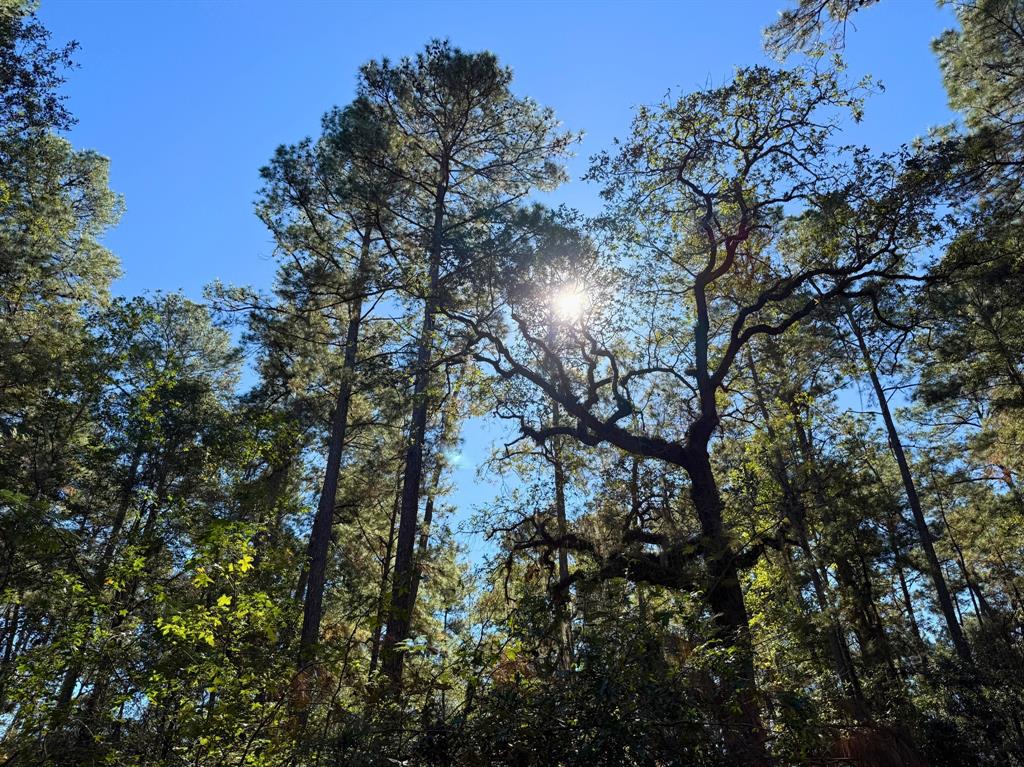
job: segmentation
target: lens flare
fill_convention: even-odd
[[[589,306],[589,298],[584,290],[578,285],[568,285],[559,290],[552,298],[551,303],[552,308],[558,319],[565,321],[575,321],[580,319]]]

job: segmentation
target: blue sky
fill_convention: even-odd
[[[58,42],[78,39],[80,69],[71,73],[65,91],[78,122],[70,137],[77,147],[94,149],[111,158],[111,186],[126,198],[126,215],[105,241],[122,260],[124,275],[115,288],[122,294],[181,289],[196,299],[211,280],[268,288],[274,270],[271,239],[251,211],[261,168],[277,146],[316,133],[321,113],[352,98],[357,67],[369,59],[415,53],[431,37],[445,37],[466,50],[490,49],[515,71],[514,90],[554,109],[568,129],[585,131],[586,137],[570,167],[574,180],[547,199],[596,212],[597,191],[577,180],[590,156],[627,131],[633,106],[659,100],[670,88],[686,90],[726,80],[735,66],[763,62],[759,33],[786,4],[783,0],[643,2],[273,2],[116,2],[44,0],[39,14]],[[865,121],[846,137],[881,150],[893,148],[951,119],[929,41],[952,24],[952,14],[928,0],[889,0],[858,15],[845,49],[852,77],[870,73],[884,82],[886,92],[869,100]],[[465,508],[490,497],[490,486],[474,479],[476,461],[486,453],[490,426],[476,421],[466,428],[465,459],[452,477],[458,487],[451,500]]]

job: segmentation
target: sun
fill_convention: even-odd
[[[560,320],[573,322],[580,319],[589,306],[589,298],[583,288],[576,284],[572,284],[563,287],[554,294],[551,300],[551,306],[555,314]]]

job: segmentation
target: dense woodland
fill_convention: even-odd
[[[65,139],[73,120],[59,89],[73,69],[75,45],[56,47],[28,4],[4,0],[0,31],[0,765],[294,765],[1024,765],[1024,1],[954,0],[957,25],[932,43],[957,121],[885,155],[843,139],[877,85],[843,70],[843,41],[872,0],[800,0],[764,32],[775,66],[738,67],[730,80],[637,109],[630,134],[591,160],[586,180],[603,190],[598,216],[539,206],[536,194],[568,180],[563,164],[580,138],[523,93],[496,56],[436,40],[401,61],[369,61],[357,74],[356,99],[325,114],[318,137],[288,137],[263,168],[254,210],[275,240],[279,266],[273,287],[210,286],[202,303],[174,293],[114,298],[118,259],[101,244],[123,202],[108,186],[108,160]],[[485,509],[450,508],[451,465],[467,418],[504,426],[483,469],[505,489]],[[474,569],[457,542],[456,520],[491,546],[484,566]]]

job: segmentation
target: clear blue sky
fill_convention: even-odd
[[[80,69],[71,73],[65,91],[79,123],[70,137],[77,147],[94,149],[111,158],[111,186],[126,197],[126,214],[106,242],[122,260],[124,275],[115,288],[122,293],[181,289],[196,299],[211,280],[268,288],[273,272],[271,240],[251,211],[260,169],[277,146],[316,132],[321,113],[352,98],[357,67],[368,59],[414,53],[431,37],[447,37],[466,50],[490,49],[515,70],[515,90],[555,109],[567,128],[587,132],[570,169],[575,179],[585,170],[587,157],[627,131],[633,105],[656,101],[670,88],[688,89],[725,80],[735,66],[763,62],[759,36],[786,0],[680,0],[676,2],[313,2],[106,2],[44,0],[39,14],[58,42],[78,39]],[[848,139],[889,150],[951,119],[929,41],[952,23],[952,15],[929,0],[887,0],[859,14],[846,44],[851,77],[871,73],[883,81],[887,90],[869,102],[865,121]],[[486,426],[476,421],[467,428],[464,463],[454,474],[458,489],[451,499],[465,508],[489,497],[488,485],[474,480],[475,463],[487,450]],[[575,180],[553,197],[592,213],[598,204],[595,190]]]

